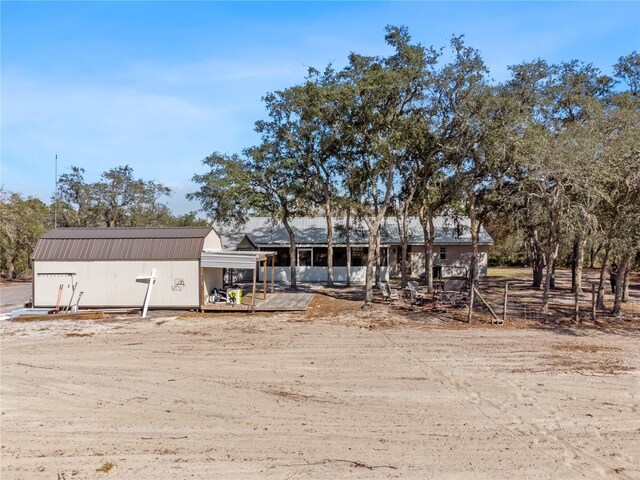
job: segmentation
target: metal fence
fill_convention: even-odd
[[[549,302],[549,309],[556,312],[562,312],[564,317],[569,318],[577,322],[588,320],[594,321],[598,318],[609,316],[611,308],[601,308],[596,305],[597,295],[597,286],[591,283],[589,288],[585,289],[582,294],[574,293],[567,295],[551,295]],[[498,314],[505,320],[525,320],[542,321],[549,317],[542,313],[540,299],[532,301],[514,293],[511,288],[519,286],[516,282],[506,282],[503,297],[503,304]],[[621,318],[640,320],[640,304],[625,301],[622,308]]]
[[[543,315],[539,304],[533,304],[529,301],[523,300],[516,296],[506,294],[501,313],[504,320],[513,320],[511,319],[526,320],[539,321],[543,320]]]

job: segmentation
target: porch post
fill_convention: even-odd
[[[201,311],[204,307],[204,286],[205,288],[204,281],[205,281],[204,276],[204,269],[201,265],[200,270],[199,292],[199,299],[200,309]]]
[[[255,305],[256,289],[257,267],[258,268],[256,264],[256,268],[253,269],[253,276],[252,295],[252,302],[251,306],[253,311]]]
[[[267,257],[265,257],[263,261],[263,299],[265,299],[266,301],[267,285],[266,273],[267,261]]]
[[[273,295],[274,291],[274,287],[275,267],[275,255],[272,255],[271,258],[271,292]]]

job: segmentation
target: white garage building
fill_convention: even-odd
[[[33,306],[39,308],[66,306],[70,303],[76,285],[74,303],[82,291],[81,308],[140,307],[143,303],[148,285],[148,278],[155,269],[156,278],[150,301],[150,308],[202,308],[212,288],[223,288],[223,268],[256,269],[260,261],[266,269],[266,258],[264,253],[223,252],[220,236],[210,227],[192,228],[95,228],[57,229],[46,234],[39,240],[33,255]]]

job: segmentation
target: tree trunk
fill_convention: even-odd
[[[601,264],[599,279],[597,296],[596,305],[599,308],[604,308],[604,302],[605,288],[606,276],[608,265],[611,247],[611,245],[607,243],[604,254],[603,261],[602,266]]]
[[[479,224],[475,207],[475,197],[473,192],[468,192],[470,225],[470,231],[472,246],[472,255],[470,264],[469,279],[473,285],[477,285],[479,280],[478,263],[478,240]]]
[[[375,278],[375,286],[379,288],[380,281],[381,271],[380,251],[381,237],[381,231],[379,227],[376,234],[375,253],[375,265],[376,269]]]
[[[623,280],[622,287],[622,302],[626,304],[629,300],[629,286],[630,278],[629,280],[631,269],[632,271],[631,261],[630,261],[625,273]]]
[[[333,231],[332,212],[332,208],[330,200],[325,201],[325,214],[327,225],[327,287],[333,287]]]
[[[292,289],[297,289],[297,264],[296,245],[296,241],[295,234],[292,229],[288,222],[288,220],[286,217],[283,219],[283,223],[289,235],[290,241],[289,253],[290,255],[290,284]]]
[[[537,289],[541,288],[544,274],[545,260],[542,245],[539,239],[538,231],[534,230],[532,241],[533,243],[533,280],[532,287]]]
[[[629,253],[625,253],[621,260],[620,265],[618,269],[618,279],[615,290],[614,304],[612,312],[613,316],[619,316],[621,312],[622,303],[623,295],[622,281],[628,273],[629,268],[630,266],[631,256]]]
[[[6,263],[6,274],[8,279],[13,279],[15,274],[15,268],[14,264],[12,260],[11,260]]]
[[[571,293],[575,293],[577,286],[577,253],[579,240],[576,239],[573,244],[571,259]]]
[[[425,257],[424,261],[425,267],[425,279],[427,287],[429,293],[433,293],[433,239],[434,235],[433,220],[433,216],[430,211],[426,219],[421,214],[421,223],[423,228],[424,244],[424,253]]]
[[[550,290],[552,286],[552,279],[555,269],[555,263],[557,258],[558,250],[558,244],[554,242],[555,245],[550,242],[549,247],[547,251],[546,266],[546,271],[544,288],[543,293],[542,312],[546,314],[548,311]]]
[[[388,160],[385,185],[385,193],[384,200],[381,205],[378,202],[376,179],[372,180],[371,187],[372,191],[371,196],[374,206],[375,219],[373,222],[369,219],[365,218],[369,231],[369,236],[367,262],[365,284],[365,306],[370,305],[373,300],[373,269],[375,256],[372,256],[372,248],[376,247],[378,237],[381,224],[391,200],[391,196],[393,189],[393,184],[395,169],[395,159],[390,156]]]
[[[347,258],[346,275],[346,286],[349,287],[351,286],[351,256],[350,233],[350,209],[347,209],[346,221],[345,230],[346,254]]]
[[[472,235],[472,243],[474,247],[473,254],[475,257],[475,270],[473,282],[478,287],[480,278],[479,261],[480,258],[478,248],[478,243],[480,235],[480,230],[481,226],[478,221],[475,232],[475,242]]]
[[[373,300],[373,274],[375,258],[373,254],[375,248],[376,240],[375,236],[375,232],[378,226],[376,221],[375,228],[369,227],[369,235],[365,282],[365,305],[370,304]]]
[[[378,214],[375,221],[371,223],[367,221],[369,231],[369,235],[365,284],[365,305],[371,304],[373,300],[373,293],[374,271],[377,255],[375,254],[379,241],[379,236],[380,228],[386,207]],[[379,267],[376,275],[379,279]]]
[[[574,264],[575,266],[575,287],[578,294],[583,294],[582,283],[582,277],[584,265],[584,254],[586,243],[586,237],[582,236],[578,238],[577,247]]]
[[[401,263],[401,288],[405,288],[408,283],[408,270],[407,266],[408,248],[408,238],[406,234],[403,234],[401,241],[401,256],[402,254]]]
[[[552,191],[552,195],[547,206],[550,219],[549,235],[547,243],[546,260],[546,272],[542,306],[542,313],[548,313],[550,288],[552,288],[552,281],[554,284],[555,264],[557,260],[559,245],[560,220],[562,209],[562,192],[557,185]]]

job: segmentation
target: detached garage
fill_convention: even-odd
[[[83,291],[80,307],[89,308],[128,307],[140,307],[143,303],[152,271],[155,270],[156,279],[150,301],[150,308],[199,308],[202,303],[204,284],[202,280],[201,257],[204,250],[214,251],[223,249],[219,235],[210,227],[192,228],[101,228],[57,229],[43,236],[39,241],[33,255],[33,307],[54,307],[58,304],[65,306],[70,303],[76,285],[74,303]],[[209,286],[222,287],[222,269],[216,269],[207,275]]]

